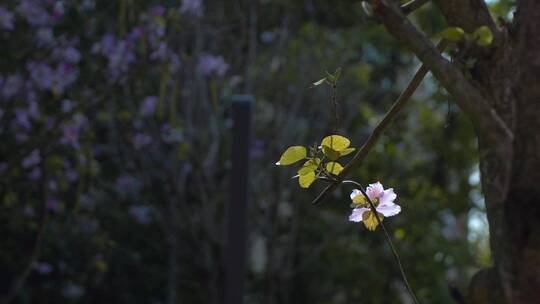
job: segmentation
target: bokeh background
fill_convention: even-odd
[[[337,94],[342,121],[338,133],[348,136],[358,148],[412,77],[420,63],[365,13],[359,1],[289,0],[197,0],[165,1],[115,0],[3,0],[0,9],[0,296],[10,303],[222,303],[224,283],[225,209],[229,201],[231,126],[231,95],[248,94],[254,97],[251,135],[245,303],[410,303],[390,251],[380,231],[368,232],[362,225],[348,222],[350,187],[343,186],[323,204],[314,208],[310,203],[324,185],[317,184],[305,191],[291,178],[297,170],[273,165],[286,146],[314,144],[334,129],[329,87],[310,88],[312,83],[340,66],[343,70]],[[413,288],[425,303],[454,303],[448,286],[464,291],[474,271],[490,263],[487,228],[479,182],[475,136],[470,122],[429,75],[411,101],[353,177],[363,184],[378,181],[396,190],[403,213],[385,221],[392,233]],[[445,27],[441,15],[428,4],[410,16],[432,38]],[[512,17],[513,1],[489,1],[493,14],[503,19]]]

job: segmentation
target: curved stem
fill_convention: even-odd
[[[390,247],[397,264],[400,271],[401,276],[403,280],[407,290],[409,293],[415,304],[420,304],[412,288],[409,283],[407,278],[398,253],[385,226],[380,219],[373,203],[365,191],[362,185],[354,181],[350,180],[345,180],[341,183],[347,183],[356,185],[364,196],[369,204],[371,210],[374,214],[378,224],[382,227],[385,237],[387,242]]]

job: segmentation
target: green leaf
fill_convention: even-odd
[[[479,46],[488,46],[492,43],[493,39],[493,35],[489,27],[485,26],[481,26],[473,32],[473,38]]]
[[[326,77],[324,78],[323,78],[313,83],[313,86],[318,86],[322,84],[326,81]]]
[[[307,151],[305,147],[301,146],[291,146],[282,154],[280,160],[275,164],[278,165],[289,165],[299,161],[306,158],[307,154]]]
[[[344,169],[342,165],[336,162],[328,162],[326,165],[326,170],[330,173],[335,175],[339,175],[343,169]]]
[[[348,148],[347,148],[341,151],[340,152],[340,157],[345,156],[355,151],[356,149],[352,147]]]
[[[333,161],[338,160],[340,156],[340,152],[333,149],[327,146],[322,146],[323,152],[328,158],[329,159]]]
[[[321,162],[322,161],[318,158],[314,158],[305,162],[303,166],[298,170],[298,174],[300,175],[304,175],[308,173],[313,172],[318,168]]]
[[[373,231],[377,228],[378,224],[377,218],[376,218],[374,214],[371,210],[363,213],[362,217],[362,221],[367,229],[371,231]],[[379,213],[378,216],[379,216],[379,220],[382,221],[384,217],[383,215]]]
[[[464,38],[465,33],[463,29],[458,27],[448,27],[439,33],[439,36],[450,41],[455,42],[459,41],[460,40]]]
[[[342,70],[340,66],[339,68],[337,68],[334,74],[336,81],[339,80],[339,79],[341,75]]]
[[[315,172],[311,171],[313,172],[309,172],[303,175],[299,175],[299,183],[302,188],[308,188],[316,179],[316,177]]]
[[[324,138],[321,143],[321,146],[330,148],[335,151],[340,152],[344,150],[349,147],[351,141],[347,138],[339,135],[331,135]]]

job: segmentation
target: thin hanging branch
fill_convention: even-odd
[[[319,203],[325,199],[327,195],[337,188],[337,187],[352,171],[354,169],[358,167],[377,143],[381,136],[393,120],[403,109],[422,81],[429,70],[425,65],[422,65],[408,85],[384,117],[379,123],[351,161],[346,165],[336,181],[328,185],[311,203],[315,205]],[[442,40],[437,47],[440,53],[447,47],[448,43],[444,40]]]

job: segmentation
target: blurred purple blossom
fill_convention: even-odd
[[[103,36],[101,41],[93,45],[92,52],[100,54],[104,56],[108,59],[108,66],[110,74],[115,80],[126,73],[129,69],[129,65],[134,62],[136,58],[131,45],[128,40],[116,40],[115,36],[111,34],[107,34]]]
[[[46,275],[52,272],[53,268],[49,263],[42,262],[38,262],[34,264],[34,268],[38,274]]]
[[[25,109],[20,108],[16,108],[15,111],[15,120],[16,124],[22,128],[27,130],[31,129],[31,123],[29,119],[28,111]]]
[[[64,170],[66,178],[68,181],[68,182],[72,183],[78,180],[78,175],[77,171],[73,168],[71,164],[68,160],[64,160]]]
[[[65,9],[64,4],[62,1],[56,1],[54,4],[52,15],[52,18],[53,16],[54,20],[58,20],[62,18],[63,17],[65,13]]]
[[[23,16],[30,25],[38,27],[39,26],[44,26],[50,24],[51,20],[51,17],[44,7],[41,6],[41,1],[37,0],[22,0],[17,7],[17,12]]]
[[[143,225],[147,225],[151,223],[152,219],[152,208],[148,206],[131,206],[129,209],[129,214],[139,223]]]
[[[162,42],[159,43],[158,47],[155,51],[151,53],[150,58],[150,59],[155,60],[162,60],[166,59],[168,52],[168,50],[167,43],[162,41]]]
[[[208,55],[204,55],[200,57],[197,67],[197,70],[205,76],[209,76],[213,74],[219,77],[223,77],[230,66],[225,62],[223,57],[221,56]]]
[[[153,115],[154,114],[159,100],[157,96],[149,96],[145,97],[139,109],[139,111],[140,115],[144,117]]]
[[[60,202],[57,198],[53,197],[49,197],[48,199],[47,197],[46,203],[45,205],[48,210],[55,212],[59,212],[60,210]]]
[[[40,114],[38,103],[34,101],[30,101],[29,104],[28,111],[28,115],[33,118],[35,119],[39,118]]]
[[[124,198],[135,198],[139,193],[143,184],[135,177],[126,173],[124,173],[118,177],[115,182],[115,189],[120,196]]]
[[[66,99],[62,101],[62,103],[61,108],[63,113],[67,113],[72,111],[75,105],[74,104],[71,100],[67,99]]]
[[[22,163],[22,167],[25,168],[33,167],[41,163],[41,159],[40,152],[38,149],[34,149],[30,154],[23,159]]]
[[[32,61],[27,63],[27,70],[29,71],[31,79],[35,82],[40,89],[45,90],[50,89],[59,94],[63,93],[66,88],[74,82],[75,82],[79,75],[79,71],[77,67],[69,63],[62,63],[58,65],[56,69],[51,68],[49,65],[43,62],[38,62]]]
[[[4,162],[0,162],[0,173],[2,173],[6,170],[8,166],[7,163]]]
[[[127,40],[129,43],[133,43],[144,36],[145,32],[145,30],[144,26],[135,26],[127,36]]]
[[[152,7],[150,11],[153,16],[162,16],[164,15],[166,10],[164,6],[162,5],[156,5]]]
[[[39,167],[35,167],[28,175],[28,177],[31,181],[35,181],[40,179],[41,177],[41,169]]]
[[[3,30],[10,31],[14,29],[14,23],[13,21],[14,17],[13,13],[9,11],[2,6],[0,6],[0,29]]]
[[[35,216],[35,210],[32,206],[28,205],[26,205],[23,210],[23,214],[28,217],[32,217]]]
[[[87,118],[81,114],[77,114],[73,117],[73,121],[68,123],[64,123],[61,125],[62,133],[63,133],[59,143],[69,145],[75,149],[79,149],[80,147],[79,139],[81,130],[86,127],[88,123]]]
[[[204,8],[203,5],[202,0],[183,0],[180,9],[181,12],[186,14],[190,14],[196,17],[202,17]]]
[[[46,46],[51,46],[54,41],[54,34],[52,28],[48,27],[42,27],[37,30],[36,40],[37,44],[37,45],[41,47]]]
[[[31,79],[37,84],[40,89],[50,89],[52,86],[54,70],[47,64],[42,62],[37,62],[31,61],[27,63],[27,70],[29,71]]]
[[[17,94],[23,86],[24,82],[22,77],[17,74],[13,74],[15,75],[10,75],[6,77],[3,83],[2,92],[3,95],[5,99],[9,99]]]
[[[138,150],[152,143],[153,142],[152,137],[146,134],[142,133],[138,133],[133,136],[133,144],[136,150],[137,149]]]
[[[60,61],[64,61],[68,63],[75,64],[79,62],[81,57],[80,53],[75,47],[71,46],[65,46],[67,47],[56,48],[53,50],[52,55],[54,58]]]

